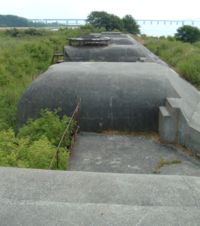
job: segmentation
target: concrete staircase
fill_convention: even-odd
[[[0,225],[28,225],[30,226],[35,225],[39,226],[48,225],[65,225],[69,226],[73,225],[90,226],[110,226],[114,225],[118,226],[149,225],[166,225],[175,226],[179,225],[190,226],[200,225],[200,177],[150,175],[122,174],[83,172],[69,172],[41,170],[37,170],[6,168],[0,168]]]
[[[159,133],[162,140],[166,142],[180,144],[186,147],[191,149],[199,155],[200,155],[200,138],[199,140],[200,134],[200,102],[195,109],[190,107],[182,98],[167,98],[165,106],[161,106],[159,110]]]

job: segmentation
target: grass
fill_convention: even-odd
[[[72,29],[62,29],[58,31],[37,30],[18,30],[0,31],[0,166],[8,166],[34,168],[48,168],[50,161],[56,150],[58,143],[56,139],[60,139],[67,119],[59,119],[57,116],[50,112],[42,117],[39,121],[29,123],[18,133],[16,130],[16,116],[17,104],[24,91],[30,83],[49,67],[54,52],[63,52],[63,45],[67,45],[67,37],[71,36],[84,35],[90,33],[92,28],[86,28]],[[69,154],[66,149],[67,144],[63,146],[60,154],[64,160],[60,164],[59,169],[65,169],[67,160],[69,158]],[[41,129],[42,124],[48,130]],[[67,138],[69,144],[70,142],[70,134]],[[48,119],[54,117],[53,121]],[[50,123],[52,121],[52,126]],[[33,135],[35,136],[33,140]]]
[[[165,38],[143,37],[141,41],[144,45],[163,60],[173,67],[184,79],[188,80],[191,84],[195,85],[199,90],[200,88],[200,42],[194,43],[194,44],[179,42],[181,41],[177,41],[173,38]]]
[[[39,35],[29,35],[20,30],[22,34],[16,37],[12,37],[12,32],[0,31],[0,110],[0,129],[7,129],[11,127],[15,129],[16,121],[16,110],[19,99],[27,86],[40,74],[48,68],[51,62],[52,58],[54,52],[63,52],[63,46],[67,44],[67,36],[73,36],[86,34],[90,32],[90,30],[84,29],[63,29],[56,32],[54,31],[40,31]]]
[[[153,172],[153,173],[158,174],[160,173],[160,169],[165,166],[170,165],[176,164],[180,164],[182,162],[179,160],[172,160],[160,159],[160,160],[157,164]]]

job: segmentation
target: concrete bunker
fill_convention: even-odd
[[[51,66],[48,70],[32,83],[26,91],[19,102],[17,119],[19,127],[23,124],[30,118],[34,118],[38,117],[40,110],[46,108],[52,110],[58,108],[62,109],[61,114],[71,115],[76,106],[78,98],[81,98],[81,110],[79,115],[81,130],[85,131],[100,132],[104,130],[137,131],[152,131],[159,132],[161,139],[167,142],[175,143],[179,143],[196,151],[200,152],[200,94],[194,87],[184,80],[163,62],[145,48],[133,41],[153,60],[150,62],[92,62],[96,52],[96,48],[88,47],[93,48],[92,57],[87,57],[87,62],[66,62]],[[119,49],[123,51],[127,48],[126,45],[118,45]],[[80,57],[83,52],[78,48],[75,53]],[[118,34],[113,36],[119,36]]]
[[[176,93],[165,76],[169,69],[158,64],[144,63],[129,63],[77,62],[69,62],[51,66],[47,72],[40,76],[37,80],[32,83],[21,99],[19,106],[18,121],[22,124],[29,118],[36,118],[42,108],[46,108],[50,109],[61,108],[64,114],[70,115],[74,109],[78,98],[81,98],[80,127],[84,131],[91,131],[95,132],[105,130],[146,131],[157,131],[158,127],[158,118],[159,106],[164,105],[166,97],[177,97]]]
[[[69,62],[69,61],[76,62],[91,62],[89,61],[98,62],[138,62],[136,61],[143,62],[156,62],[161,63],[161,61],[157,58],[149,51],[133,39],[128,35],[115,32],[104,32],[106,33],[96,34],[94,33],[87,36],[73,38],[69,38],[69,45],[64,47],[64,61]]]

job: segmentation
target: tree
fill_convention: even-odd
[[[134,34],[138,34],[140,33],[139,26],[132,16],[130,15],[126,15],[122,18],[123,26],[124,30],[127,32]]]
[[[94,11],[90,13],[87,18],[87,22],[97,28],[104,28],[108,31],[111,31],[115,29],[122,30],[123,26],[122,20],[117,16],[112,14],[110,14],[104,11]]]
[[[30,24],[30,22],[25,18],[20,17],[12,15],[0,15],[0,27],[28,27]]]
[[[184,42],[188,42],[192,43],[197,41],[200,40],[200,30],[196,27],[194,27],[189,25],[185,25],[177,29],[177,33],[175,35],[176,40],[182,41]]]

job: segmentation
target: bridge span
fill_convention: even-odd
[[[154,19],[136,19],[137,23],[142,26],[143,25],[167,25],[180,25],[180,26],[188,24],[188,25],[197,26],[200,24],[200,20],[172,20]],[[29,20],[35,23],[42,23],[46,24],[53,23],[60,25],[71,26],[79,26],[84,25],[87,23],[86,19],[55,19],[51,18],[53,19],[31,19]]]

